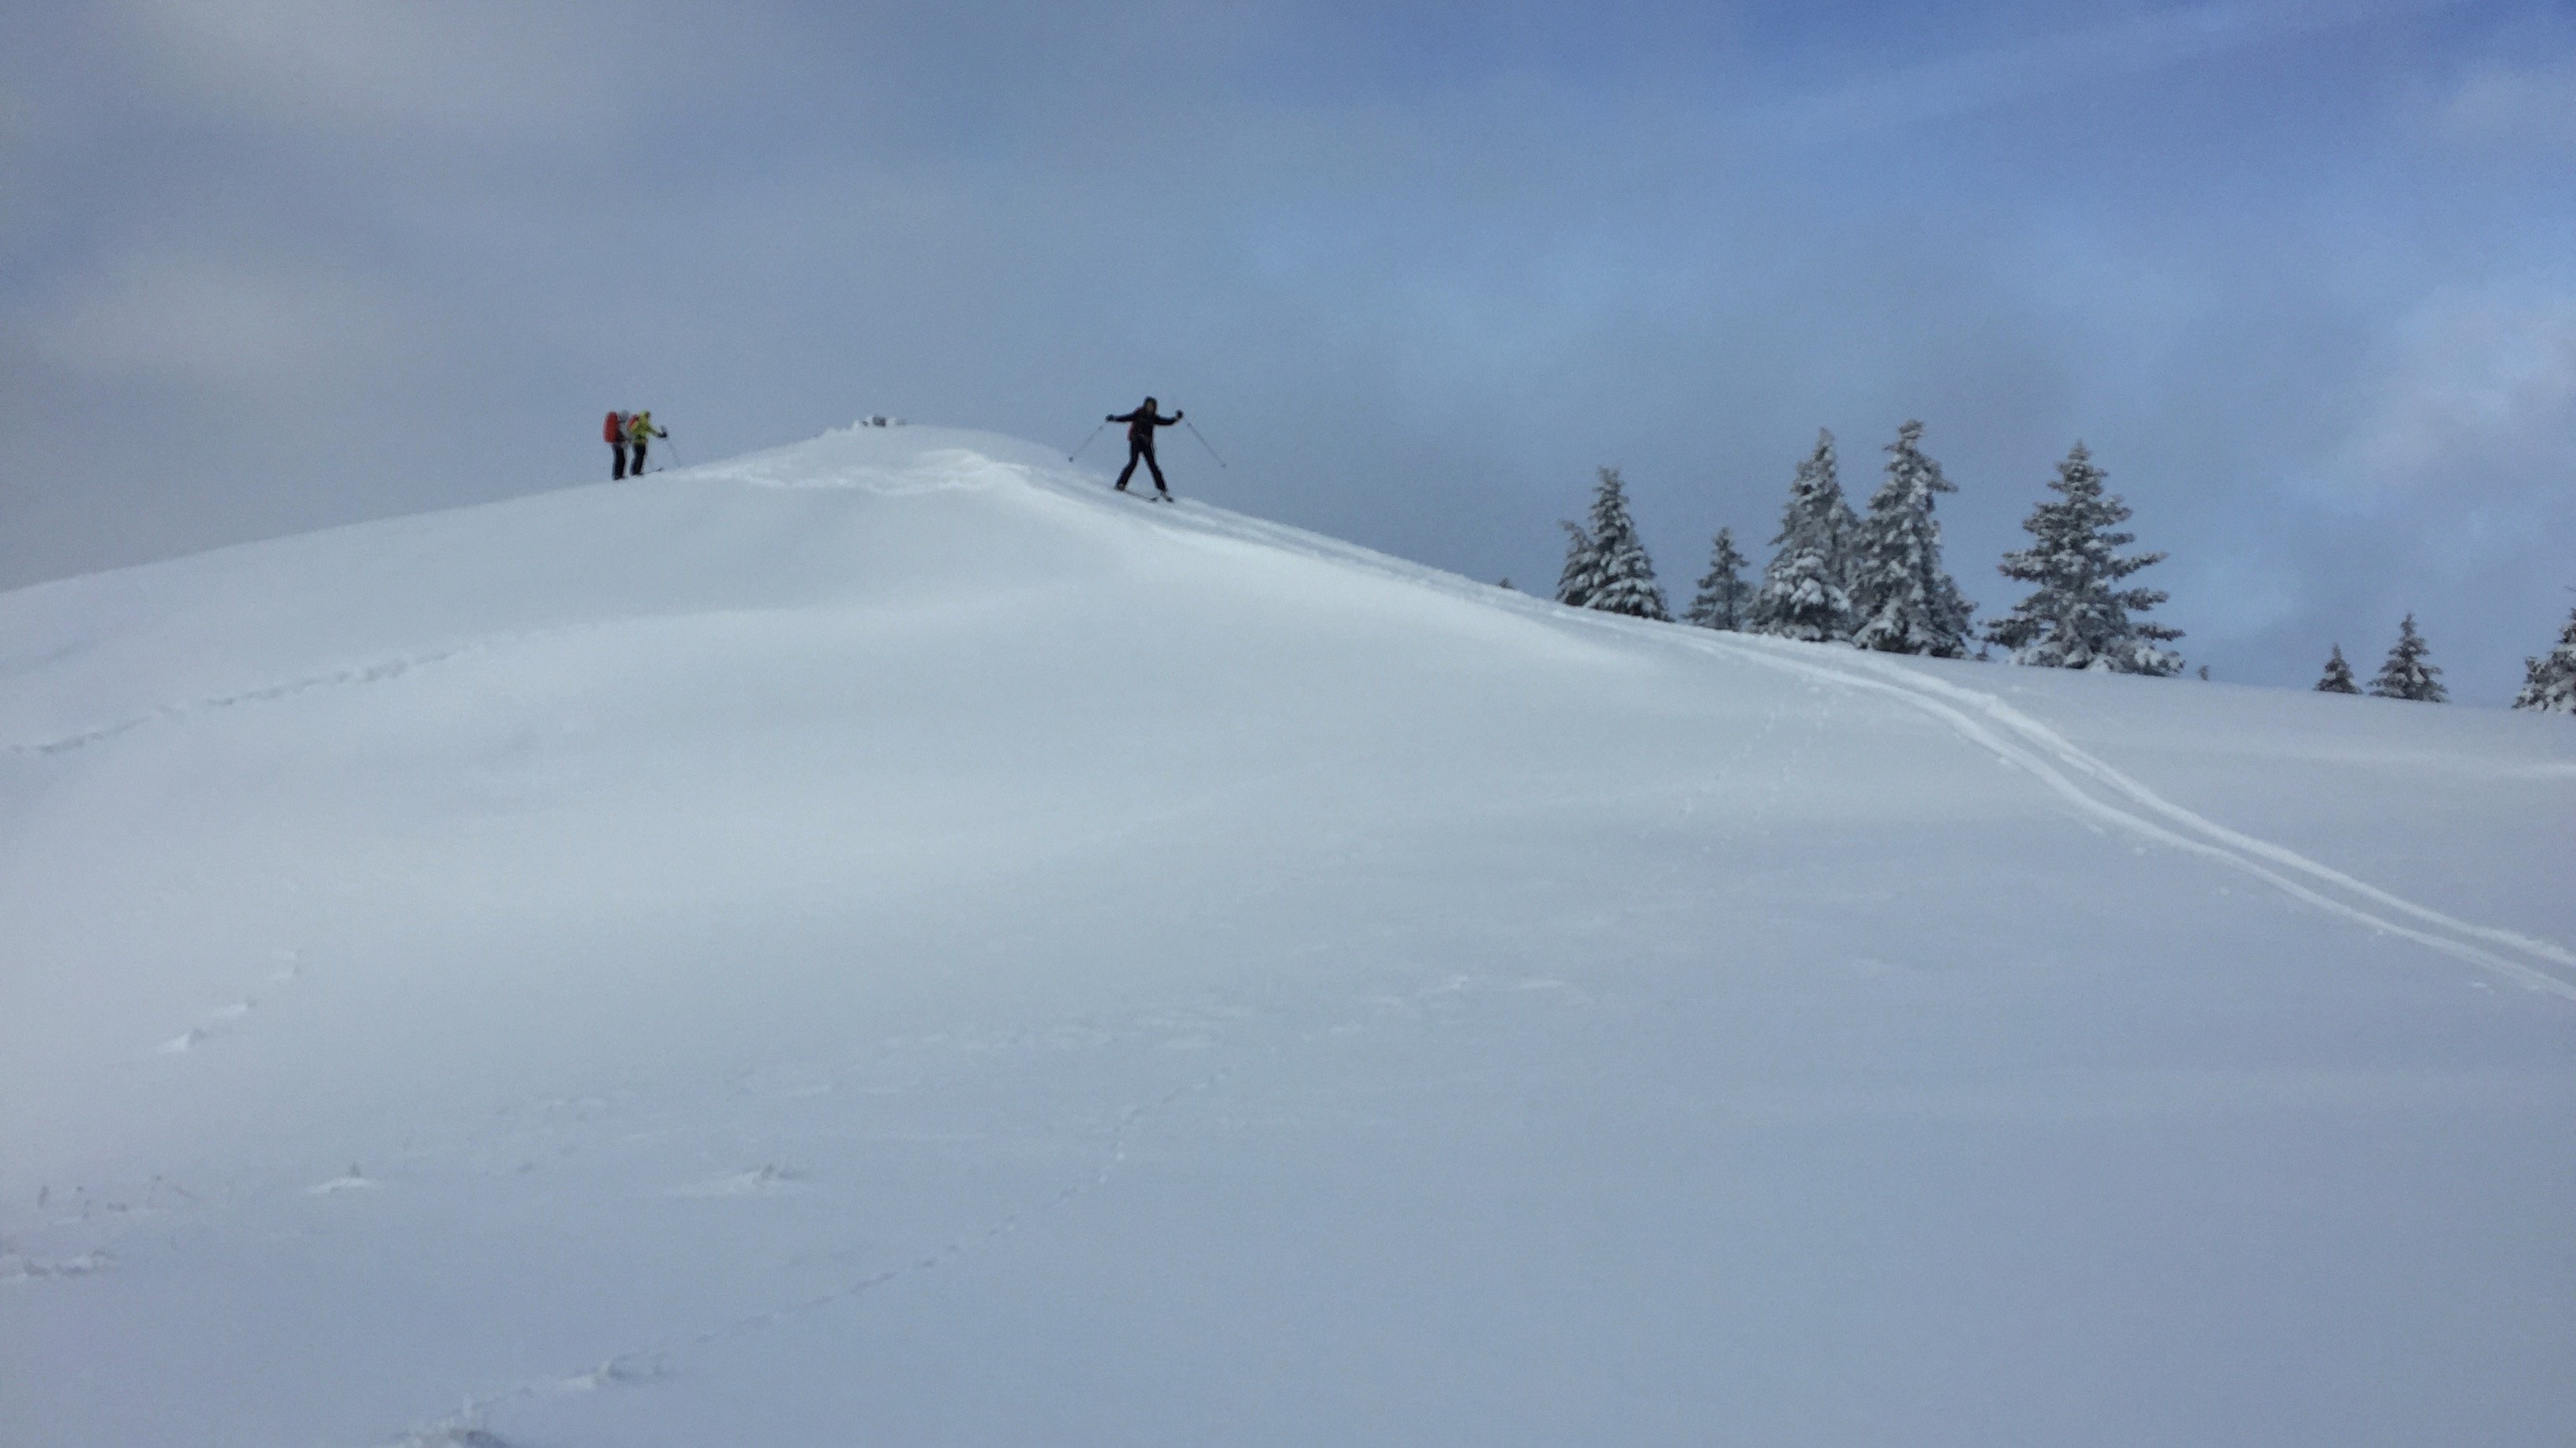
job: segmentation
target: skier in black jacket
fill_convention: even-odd
[[[1170,417],[1159,416],[1157,399],[1149,396],[1138,409],[1126,415],[1110,415],[1105,421],[1128,423],[1129,458],[1116,483],[1116,490],[1125,491],[1139,460],[1143,461],[1150,470],[1160,498],[1169,502],[1171,496],[1155,455],[1154,428],[1180,423],[1184,414],[1178,410]]]

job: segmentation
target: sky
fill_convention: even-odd
[[[2079,438],[2130,505],[2185,656],[2220,680],[2305,687],[2335,643],[2368,675],[2411,610],[2459,700],[2502,704],[2576,597],[2576,6],[2527,0],[2220,0],[2216,3],[1167,4],[327,3],[323,0],[86,0],[0,13],[0,589],[320,526],[607,480],[601,412],[649,406],[684,463],[797,440],[872,413],[996,430],[1066,447],[1150,392],[1202,429],[1165,435],[1177,490],[1476,576],[1546,590],[1599,465],[1619,466],[1668,591],[1686,598],[1721,525],[1762,561],[1796,462],[1830,428],[1858,503],[1908,417],[1960,491],[1941,500],[1951,569],[1988,618],[2020,596],[1993,567]]]

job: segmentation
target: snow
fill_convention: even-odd
[[[2576,732],[2555,716],[1910,659],[1572,611],[1219,510],[1117,498],[1046,450],[980,433],[861,427],[725,464],[255,545],[0,596],[0,1442],[36,1444],[1377,1443],[2559,1443],[2576,1401],[2576,900]]]

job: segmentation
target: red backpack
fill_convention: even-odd
[[[603,440],[612,444],[622,443],[625,439],[625,415],[611,410],[606,416]]]

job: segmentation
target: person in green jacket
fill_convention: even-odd
[[[629,476],[641,476],[645,470],[645,460],[649,439],[656,437],[667,438],[668,432],[653,426],[649,410],[637,412],[628,420],[627,439],[631,455]]]

